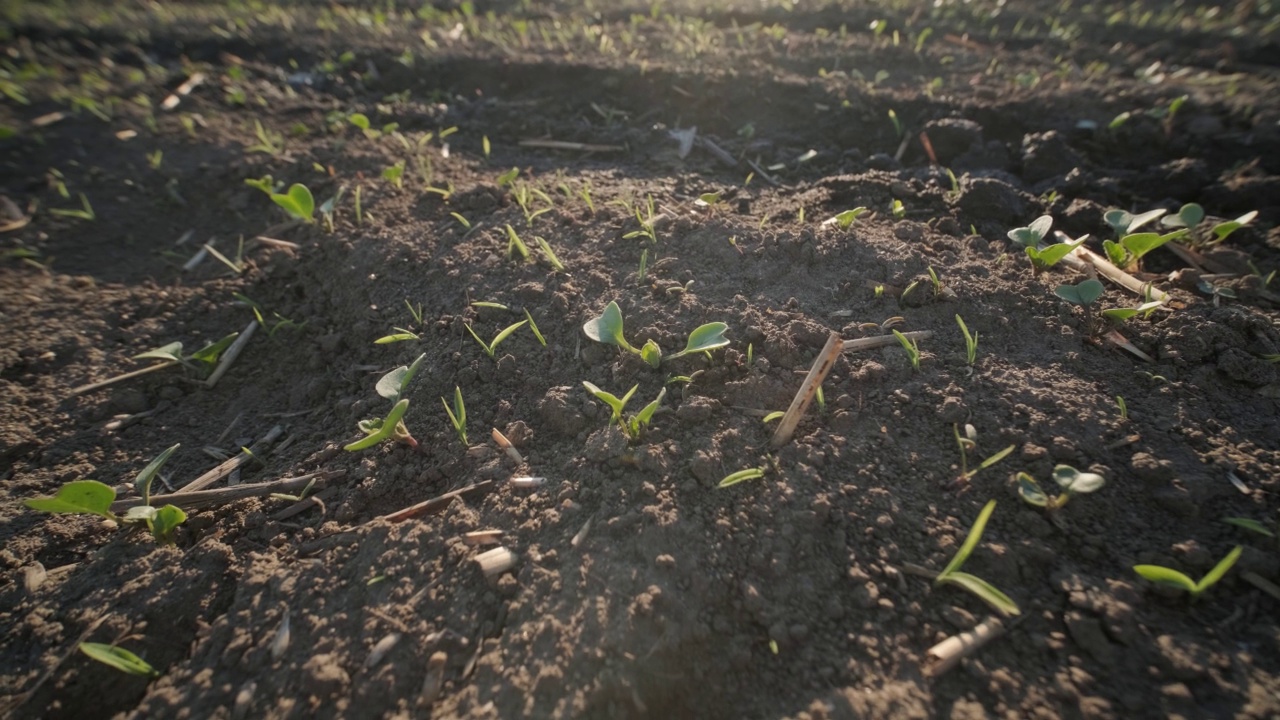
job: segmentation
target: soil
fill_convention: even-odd
[[[887,4],[494,2],[457,5],[366,4],[18,3],[5,10],[0,206],[0,480],[0,689],[12,718],[536,717],[1273,718],[1280,714],[1280,602],[1265,586],[1280,581],[1280,548],[1222,518],[1280,522],[1280,325],[1273,271],[1280,266],[1280,104],[1276,4],[1056,3],[1028,0]],[[1198,270],[1164,247],[1145,257],[1139,276],[1172,298],[1118,329],[1150,362],[1108,343],[1097,321],[1053,292],[1084,277],[1061,264],[1037,275],[1005,233],[1049,213],[1055,227],[1102,253],[1107,209],[1175,211],[1194,201],[1211,216],[1191,236],[1208,263]],[[264,495],[192,510],[169,546],[91,515],[41,515],[22,504],[75,479],[96,478],[132,498],[136,474],[167,447],[180,444],[157,481],[176,491],[279,426],[282,436],[214,488],[329,472],[313,502]],[[1000,637],[934,678],[928,649],[995,614],[980,598],[919,574],[945,567],[989,499],[999,504],[965,569],[1004,591],[1022,610]],[[849,340],[892,330],[929,332],[916,370],[901,346],[842,354],[791,441],[773,452],[764,413],[786,409],[832,331]],[[637,355],[586,339],[581,326],[616,300],[633,346],[654,340],[671,356],[702,323],[726,322],[729,347],[649,366]],[[392,442],[349,453],[359,423],[392,408],[374,389],[381,376],[424,355],[404,422],[421,447]],[[188,351],[262,323],[215,386],[195,360],[82,393],[75,389],[156,363],[133,356],[178,340]],[[1050,515],[1019,500],[1013,476],[1026,471],[1048,489],[1057,463],[1104,475],[1106,486]],[[1197,601],[1138,577],[1134,564],[1161,564],[1199,578],[1237,545],[1240,561]],[[296,223],[248,180],[268,175],[279,188],[303,182],[320,205],[341,191],[330,222]],[[619,395],[637,384],[627,416],[667,391],[648,428],[628,439],[582,381]],[[75,651],[82,640],[119,644],[157,669],[152,678],[127,675]],[[466,533],[496,529],[515,566],[487,578]],[[397,522],[382,516],[487,480],[440,511]],[[1011,445],[1011,455],[963,480],[956,431],[976,433],[967,468]],[[488,356],[466,329],[488,339],[529,313],[546,344],[522,325]],[[1205,245],[1212,223],[1257,210],[1257,218],[1218,245]],[[1095,309],[1136,306],[1143,298],[1110,283]],[[467,410],[463,443],[443,412],[458,388]],[[978,337],[976,363],[968,363],[957,314]],[[496,427],[519,449],[519,467],[489,439]],[[869,209],[846,229],[823,221],[855,206]],[[510,257],[507,225],[531,248],[528,261]],[[718,489],[725,475],[756,466],[764,476]],[[205,78],[168,109],[161,104],[196,72]],[[207,242],[227,259],[189,263]],[[564,150],[526,142],[550,140],[599,146]],[[565,268],[556,270],[533,238],[543,237]],[[400,327],[416,338],[375,345]],[[697,130],[683,154],[678,132]]]

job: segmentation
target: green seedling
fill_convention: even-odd
[[[157,677],[161,674],[144,660],[133,653],[120,647],[99,643],[81,642],[78,647],[83,654],[96,661],[128,674],[143,677]]]
[[[1112,308],[1101,311],[1102,315],[1117,325],[1122,325],[1127,321],[1140,314],[1145,318],[1153,311],[1163,305],[1163,302],[1151,301],[1142,304],[1134,308]]]
[[[1121,419],[1128,420],[1128,413],[1127,404],[1122,396],[1116,395],[1116,401]]]
[[[628,419],[623,427],[626,432],[633,440],[638,439],[651,422],[653,416],[659,408],[664,397],[665,399],[666,389],[664,386],[657,397],[643,408],[640,412]]]
[[[566,269],[546,240],[539,236],[535,236],[535,241],[554,271],[559,272],[565,272]]]
[[[344,446],[345,451],[353,452],[373,447],[386,440],[394,440],[403,442],[412,448],[420,451],[419,443],[409,432],[403,421],[409,405],[409,400],[406,398],[398,400],[385,418],[364,420],[358,423],[358,428],[366,434],[365,438]]]
[[[223,352],[235,341],[240,333],[232,333],[217,341],[209,344],[189,355],[183,355],[183,344],[179,342],[170,343],[158,348],[136,355],[133,359],[155,359],[164,361],[162,365],[154,367],[165,367],[171,365],[181,365],[185,368],[192,370],[203,377],[208,375],[214,368]]]
[[[526,308],[524,312],[530,328],[541,346],[546,347],[547,343],[544,337],[537,326],[532,316]]]
[[[467,438],[466,427],[466,412],[462,394],[459,387],[455,385],[454,406],[451,410],[444,398],[440,398],[449,418],[451,424],[465,448],[469,445]]]
[[[584,388],[597,399],[609,406],[612,412],[610,423],[617,422],[621,423],[624,408],[638,388],[638,384],[634,386],[621,398],[601,389],[597,386],[587,381],[583,381]]]
[[[833,225],[842,230],[847,230],[857,219],[869,210],[865,207],[860,206],[856,208],[844,211],[828,219],[821,224],[824,226],[829,226]]]
[[[1150,581],[1175,587],[1188,591],[1193,602],[1207,590],[1219,581],[1231,568],[1239,558],[1243,550],[1243,546],[1237,546],[1226,556],[1198,582],[1194,581],[1186,575],[1175,570],[1161,566],[1151,565],[1140,565],[1134,566],[1134,571],[1144,578]]]
[[[419,326],[421,326],[423,322],[423,305],[420,303],[415,306],[406,298],[404,302],[415,322]]]
[[[967,365],[971,366],[975,365],[979,334],[975,332],[971,334],[960,315],[956,314],[955,318],[965,340]]]
[[[403,177],[406,167],[406,163],[403,159],[392,165],[385,167],[381,174],[382,178],[398,190],[403,188]]]
[[[902,219],[905,215],[905,207],[901,200],[897,199],[893,199],[891,206],[891,214],[896,219]]]
[[[1214,306],[1219,306],[1222,298],[1235,299],[1238,297],[1234,289],[1224,286],[1217,286],[1207,280],[1202,279],[1197,284],[1197,288],[1202,292],[1212,297]]]
[[[1036,248],[1048,235],[1053,223],[1052,217],[1048,215],[1039,217],[1028,226],[1018,228],[1008,231],[1007,236],[1015,243],[1025,248]]]
[[[628,343],[623,334],[623,318],[616,301],[611,301],[600,316],[588,320],[583,326],[583,330],[589,339],[605,344],[614,345],[628,351],[641,356],[652,368],[658,368],[663,361],[673,360],[691,353],[704,352],[727,346],[730,341],[723,336],[728,326],[722,322],[707,323],[690,332],[685,349],[664,358],[660,347],[652,340],[647,341],[643,347],[638,349]]]
[[[521,182],[513,185],[512,195],[524,214],[528,228],[532,226],[535,218],[554,209],[554,203],[546,193],[536,188],[532,188],[526,184]],[[536,198],[547,204],[543,208],[534,209],[533,203]]]
[[[1196,203],[1189,203],[1183,205],[1176,214],[1168,215],[1161,218],[1160,223],[1163,227],[1178,228],[1194,228],[1205,218],[1205,212],[1203,207]]]
[[[1166,214],[1166,210],[1158,209],[1136,215],[1123,210],[1113,209],[1104,214],[1104,220],[1115,232],[1118,239],[1134,233],[1140,228],[1160,218]]]
[[[643,249],[640,259],[638,270],[636,274],[638,284],[639,283],[643,283],[647,275],[648,257],[648,248]]]
[[[530,321],[524,320],[511,325],[501,331],[496,335],[491,343],[485,343],[474,331],[469,324],[464,326],[471,335],[481,346],[489,357],[494,358],[498,345],[518,329]]]
[[[774,411],[769,413],[762,418],[762,422],[766,424],[780,419],[786,415],[785,411]]]
[[[319,211],[324,221],[326,231],[331,234],[334,232],[334,227],[337,205],[340,201],[346,190],[346,186],[341,186],[335,194],[319,206]]]
[[[1090,473],[1083,473],[1070,466],[1064,465],[1056,465],[1053,471],[1053,478],[1062,489],[1062,493],[1052,498],[1046,494],[1032,476],[1025,472],[1019,472],[1016,477],[1017,491],[1021,498],[1030,505],[1052,511],[1062,508],[1075,495],[1092,493],[1104,486],[1105,480],[1101,475]]]
[[[504,187],[513,183],[520,172],[518,167],[512,167],[510,170],[499,175],[496,179],[496,183],[499,188]]]
[[[24,503],[28,508],[42,512],[62,514],[85,514],[96,515],[108,520],[119,520],[110,509],[116,497],[115,488],[94,480],[77,480],[65,484],[51,497],[29,499]]]
[[[1100,281],[1090,278],[1075,285],[1065,284],[1058,286],[1055,290],[1055,294],[1068,302],[1082,307],[1085,313],[1085,322],[1088,334],[1092,334],[1093,323],[1091,306],[1103,293],[1104,287]]]
[[[307,223],[314,223],[315,202],[312,193],[305,185],[298,183],[293,184],[285,194],[274,192],[271,177],[267,176],[259,180],[246,179],[246,184],[257,188],[267,194],[273,202],[285,210],[290,216]]]
[[[913,339],[908,338],[903,334],[895,329],[891,331],[901,344],[909,359],[914,370],[918,372],[920,368],[920,361],[921,355],[917,342]]]
[[[134,506],[128,510],[122,520],[126,523],[134,523],[145,524],[159,545],[173,545],[172,532],[187,519],[186,512],[171,504],[158,508],[148,505]]]
[[[1223,520],[1224,522],[1256,534],[1273,539],[1277,538],[1277,534],[1268,528],[1263,523],[1249,518],[1237,517],[1228,517]]]
[[[655,204],[652,195],[648,195],[646,205],[647,215],[643,214],[641,208],[638,204],[631,209],[641,229],[624,234],[624,239],[630,239],[638,237],[648,238],[650,242],[656,245],[657,241],[655,225]]]
[[[961,434],[958,425],[953,424],[953,433],[959,448],[961,460],[961,472],[956,481],[960,483],[969,481],[980,471],[997,463],[1006,457],[1015,449],[1015,445],[1011,445],[987,458],[971,471],[967,466],[967,453],[976,447],[976,442],[971,438]],[[970,428],[970,435],[977,436]]]
[[[411,365],[398,367],[382,376],[377,383],[375,389],[378,394],[394,403],[398,403],[403,396],[409,384],[418,371],[426,356],[424,352]]]
[[[84,193],[79,193],[82,204],[82,209],[68,209],[50,208],[49,212],[56,216],[67,217],[89,221],[96,220],[96,215],[87,198]]]
[[[1233,220],[1227,221],[1214,225],[1211,230],[1214,239],[1210,244],[1217,244],[1223,242],[1233,233],[1240,228],[1250,224],[1258,215],[1258,211],[1251,211]]]
[[[717,484],[717,488],[724,488],[732,486],[747,480],[760,478],[764,476],[764,468],[749,468],[734,472],[724,478]]]
[[[694,205],[700,209],[705,211],[714,212],[716,205],[721,201],[721,193],[709,192],[701,194],[695,201]]]
[[[1137,268],[1146,254],[1169,242],[1180,238],[1189,234],[1190,229],[1184,228],[1162,235],[1150,232],[1125,235],[1117,242],[1107,240],[1102,243],[1108,259],[1119,268],[1129,270]]]
[[[1073,242],[1053,243],[1042,249],[1032,246],[1025,247],[1025,252],[1031,262],[1034,272],[1038,273],[1053,267],[1073,251],[1085,243],[1087,236]]]
[[[505,227],[508,239],[507,254],[508,259],[516,259],[518,255],[520,260],[525,261],[529,260],[530,252],[527,246],[521,239],[511,225],[507,224]]]
[[[1002,592],[986,581],[971,574],[960,572],[961,568],[978,544],[996,504],[996,500],[991,500],[984,507],[961,547],[943,571],[938,574],[933,585],[954,584],[968,591],[1002,614],[1008,616],[1015,616],[1021,614],[1017,604]]]
[[[387,344],[404,341],[419,339],[419,335],[408,329],[396,326],[392,328],[397,332],[380,337],[374,341],[374,344]]]

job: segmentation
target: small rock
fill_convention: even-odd
[[[943,118],[926,123],[924,128],[939,163],[945,166],[951,166],[955,158],[967,152],[974,146],[982,142],[982,126],[971,120],[959,118]]]
[[[1042,133],[1034,133],[1024,136],[1022,144],[1022,154],[1023,176],[1026,181],[1034,183],[1054,177],[1064,176],[1074,169],[1083,165],[1083,160],[1057,131],[1052,130]]]
[[[1277,374],[1276,365],[1261,358],[1256,357],[1241,349],[1232,347],[1226,350],[1218,355],[1217,364],[1219,371],[1232,380],[1256,387],[1272,384],[1277,381]]]
[[[1146,452],[1138,452],[1131,457],[1130,466],[1136,476],[1149,486],[1162,486],[1168,484],[1174,478],[1174,467],[1171,461],[1160,459]]]

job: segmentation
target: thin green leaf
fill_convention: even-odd
[[[183,510],[171,504],[167,504],[157,510],[156,514],[151,524],[151,530],[157,542],[166,543],[170,541],[170,536],[175,528],[187,520],[187,515]]]
[[[1224,518],[1224,522],[1235,526],[1264,536],[1273,538],[1276,537],[1275,533],[1259,522],[1249,518],[1234,517]]]
[[[155,477],[159,470],[168,460],[175,451],[180,447],[180,443],[168,448],[150,462],[137,476],[134,483],[135,489],[143,499],[143,504],[149,504],[150,498],[150,489]]]
[[[135,355],[133,359],[156,359],[171,362],[181,362],[183,345],[181,342],[173,342],[158,348]]]
[[[1020,610],[1016,603],[1002,592],[986,581],[976,576],[961,572],[953,572],[940,579],[940,582],[954,584],[966,590],[985,602],[996,611],[1008,616],[1015,616],[1020,614]]]
[[[379,338],[374,341],[375,344],[389,344],[402,341],[413,340],[419,339],[419,336],[413,332],[405,331],[384,336]]]
[[[100,643],[83,642],[79,646],[79,650],[92,659],[128,674],[144,677],[156,677],[160,675],[151,665],[133,653],[122,648]]]
[[[1237,562],[1243,551],[1243,546],[1237,546],[1226,556],[1197,583],[1193,592],[1193,596],[1198,596],[1218,582],[1234,565]]]
[[[1150,565],[1138,565],[1133,568],[1141,577],[1153,582],[1174,586],[1192,592],[1196,591],[1196,583],[1183,573],[1162,566]]]
[[[546,347],[547,343],[544,337],[537,326],[527,308],[524,311],[531,330],[537,339],[541,346]]]
[[[406,413],[409,403],[409,399],[400,399],[374,432],[370,434],[365,438],[343,447],[345,451],[356,451],[365,449],[376,445],[384,440],[393,436],[397,425]],[[370,425],[362,424],[362,429]]]
[[[77,480],[65,484],[51,497],[29,499],[24,502],[27,507],[34,510],[51,513],[69,513],[97,515],[108,519],[113,518],[110,508],[116,497],[115,489],[105,484],[94,480]]]
[[[591,383],[587,381],[582,382],[585,389],[595,397],[610,407],[612,411],[612,416],[611,421],[618,419],[621,415],[624,404],[623,400]],[[635,391],[637,386],[633,387],[631,392]]]
[[[215,364],[221,355],[235,340],[239,336],[239,332],[234,332],[216,341],[205,346],[191,355],[190,359],[210,365]]]
[[[735,472],[727,476],[720,481],[716,487],[723,488],[731,486],[747,480],[763,477],[764,473],[763,469],[759,468],[750,468]]]
[[[996,500],[990,500],[983,508],[960,549],[938,577],[939,581],[960,568],[979,543],[986,525],[996,505]]]
[[[516,323],[506,328],[499,333],[489,345],[491,355],[493,355],[498,345],[518,329],[528,323],[528,319]]]
[[[765,415],[761,422],[768,423],[777,420],[785,416],[785,411],[775,411]]]
[[[1015,445],[1011,445],[989,457],[980,464],[974,471],[988,468],[1006,457],[1015,449]]]

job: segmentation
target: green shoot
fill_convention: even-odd
[[[724,335],[728,328],[727,324],[720,322],[712,322],[700,326],[690,333],[685,349],[667,357],[666,360],[672,360],[691,353],[704,352],[727,346],[730,342]]]
[[[354,206],[357,222],[357,226],[363,226],[363,217],[361,197],[362,197],[362,185],[357,185],[354,192]]]
[[[1120,415],[1121,419],[1128,420],[1128,412],[1127,405],[1123,397],[1117,394],[1116,398],[1116,402]]]
[[[989,457],[972,470],[967,468],[967,452],[977,446],[973,439],[961,435],[958,425],[953,424],[953,432],[959,448],[961,459],[961,472],[958,480],[963,482],[972,479],[978,472],[991,466],[1003,459],[1014,450],[1015,446],[1011,445]]]
[[[526,320],[511,325],[501,331],[496,335],[491,343],[485,343],[472,329],[470,325],[465,325],[466,329],[471,335],[481,346],[489,357],[493,358],[499,344],[518,329],[530,321]]]
[[[821,225],[826,226],[834,225],[843,230],[847,230],[857,219],[869,210],[865,207],[860,206],[849,210],[844,211],[824,221]],[[800,221],[803,224],[803,215]],[[800,212],[803,213],[803,207]]]
[[[1136,216],[1126,211],[1115,209],[1104,214],[1104,220],[1115,232],[1118,239],[1134,233],[1140,228],[1164,216],[1167,212],[1162,209],[1153,210]]]
[[[393,407],[385,418],[365,420],[358,423],[358,428],[366,434],[365,438],[344,446],[345,451],[353,452],[372,447],[386,440],[397,440],[405,443],[418,451],[419,445],[415,438],[410,434],[403,422],[403,418],[409,406],[408,398],[402,398]]]
[[[1161,566],[1151,565],[1140,565],[1134,566],[1134,570],[1141,576],[1150,581],[1180,588],[1188,591],[1193,601],[1215,584],[1229,571],[1239,558],[1243,550],[1243,546],[1237,546],[1226,556],[1198,582],[1193,581],[1190,577],[1178,571]]]
[[[220,356],[234,341],[240,333],[232,333],[219,340],[209,344],[189,355],[183,355],[183,344],[179,342],[170,343],[158,348],[136,355],[133,359],[152,359],[163,360],[165,365],[180,364],[187,368],[195,371],[202,376],[208,375],[215,367]]]
[[[483,154],[486,160],[490,159],[491,150],[491,146],[490,141],[487,135],[483,135],[482,138],[482,148]]]
[[[1176,228],[1194,228],[1205,218],[1205,212],[1203,207],[1196,203],[1189,203],[1183,205],[1176,214],[1161,217],[1160,224],[1165,227]]]
[[[589,339],[605,344],[611,344],[633,353],[639,354],[638,350],[631,346],[625,339],[623,332],[623,319],[620,309],[615,301],[611,301],[606,307],[600,316],[587,321],[583,326],[583,330]]]
[[[652,340],[647,341],[643,347],[638,349],[626,341],[623,332],[623,319],[616,301],[611,301],[600,316],[588,320],[583,326],[583,330],[589,339],[605,344],[614,345],[628,351],[641,356],[650,366],[657,369],[664,360],[672,360],[692,353],[705,352],[727,346],[730,341],[723,336],[728,326],[722,322],[708,323],[698,327],[689,335],[685,349],[664,358],[660,347]]]
[[[638,388],[638,384],[633,386],[621,399],[610,393],[587,381],[583,381],[584,388],[597,399],[609,406],[612,412],[609,423],[620,422],[625,407]]]
[[[1101,296],[1105,289],[1101,282],[1093,278],[1089,278],[1075,285],[1064,284],[1059,286],[1055,289],[1055,294],[1068,302],[1082,307],[1085,313],[1085,325],[1087,334],[1092,335],[1093,323],[1091,305]]]
[[[109,520],[117,519],[110,509],[116,497],[116,492],[112,487],[95,480],[78,480],[64,484],[53,497],[37,498],[26,500],[24,504],[29,508],[41,512],[67,514],[87,514],[96,515]]]
[[[972,367],[975,363],[979,334],[975,332],[971,334],[963,320],[958,313],[955,318],[961,330],[965,340],[966,346],[966,354],[967,364]]]
[[[160,469],[180,446],[180,444],[175,444],[165,450],[148,464],[135,478],[134,487],[141,497],[144,505],[150,505],[151,486]]]
[[[376,384],[376,391],[379,395],[396,403],[402,398],[409,384],[418,371],[426,357],[425,353],[419,356],[411,365],[398,367],[382,376]]]
[[[746,363],[747,367],[752,367],[754,363],[753,348],[753,344],[749,342],[746,354]]]
[[[1021,613],[1018,606],[1006,595],[989,583],[971,574],[960,572],[961,568],[978,544],[996,504],[996,500],[991,500],[984,507],[961,547],[946,567],[935,579],[934,585],[954,584],[970,592],[1000,613],[1007,616],[1015,616]]]
[[[648,254],[648,250],[646,247],[642,252],[637,273],[637,283],[644,283],[647,274]]]
[[[132,675],[151,678],[157,677],[161,674],[144,660],[128,650],[110,645],[99,643],[81,642],[78,647],[81,652],[92,659],[122,672]]]
[[[145,524],[158,544],[165,545],[173,544],[172,532],[187,519],[186,513],[175,505],[168,504],[162,507],[156,508],[146,504],[130,508],[121,521],[128,523],[136,523]]]
[[[423,321],[423,308],[422,304],[414,305],[413,306],[407,297],[404,302],[414,320],[417,325],[421,326]]]
[[[1008,231],[1007,235],[1013,242],[1025,248],[1035,248],[1044,240],[1052,226],[1053,220],[1051,216],[1045,215],[1039,217],[1028,226],[1018,228]]]
[[[96,215],[87,198],[83,192],[79,194],[82,204],[82,209],[66,209],[52,208],[48,211],[55,216],[68,217],[89,221],[96,220]]]
[[[1101,311],[1101,315],[1107,318],[1116,324],[1121,325],[1128,320],[1140,314],[1145,318],[1149,316],[1151,312],[1163,305],[1163,303],[1158,301],[1150,301],[1142,304],[1135,308],[1112,308]]]
[[[902,219],[905,215],[905,207],[901,200],[897,199],[893,199],[891,207],[891,214],[896,219]]]
[[[387,344],[410,340],[415,340],[419,339],[419,335],[409,329],[398,327],[392,327],[398,332],[380,337],[374,341],[374,344]]]
[[[1129,270],[1136,268],[1140,265],[1142,257],[1160,246],[1189,234],[1190,229],[1184,228],[1162,235],[1151,232],[1125,235],[1117,242],[1108,240],[1104,241],[1103,246],[1108,259],[1119,268]]]
[[[932,267],[928,265],[927,272],[934,290],[934,297],[936,298],[942,295],[944,287],[939,277]]]
[[[1054,266],[1073,251],[1085,243],[1087,239],[1083,237],[1075,242],[1053,243],[1042,249],[1032,246],[1025,247],[1025,252],[1030,260],[1033,267],[1033,271],[1037,273],[1050,268]]]
[[[508,240],[507,255],[509,259],[516,259],[517,254],[521,260],[528,261],[530,254],[528,247],[520,238],[510,224],[505,225]]]
[[[1249,518],[1235,517],[1224,518],[1224,522],[1268,538],[1277,538],[1276,533],[1267,528],[1264,524],[1255,520]]]
[[[398,190],[403,188],[403,177],[406,166],[406,162],[402,159],[393,165],[385,167],[380,176]]]
[[[452,212],[449,214],[463,226],[465,230],[471,230],[472,224],[468,221],[466,217],[456,212]]]
[[[778,420],[785,416],[785,411],[774,411],[769,413],[762,418],[762,422],[766,424],[773,421]]]
[[[464,401],[459,387],[455,386],[454,405],[452,410],[446,401],[442,397],[441,400],[449,419],[463,446],[465,447],[469,445],[466,432],[466,414]]]
[[[826,412],[825,394],[820,383],[815,390],[815,397],[818,407],[818,413],[824,415]]]
[[[1213,245],[1224,241],[1233,233],[1240,228],[1249,224],[1259,215],[1256,210],[1247,213],[1233,220],[1217,224],[1212,227],[1211,232],[1215,238],[1212,242]]]
[[[501,188],[513,183],[516,178],[519,174],[519,167],[512,167],[510,170],[499,175],[496,180],[496,184]]]
[[[629,419],[622,427],[633,440],[638,439],[650,423],[653,416],[660,406],[662,401],[665,397],[666,391],[665,387],[660,390],[659,395],[652,402],[647,405],[637,414]]]
[[[914,370],[918,372],[919,370],[921,354],[916,341],[908,338],[896,329],[891,331],[901,344],[909,359]]]
[[[1060,509],[1075,495],[1092,493],[1104,486],[1105,480],[1102,476],[1094,473],[1083,473],[1068,465],[1056,465],[1053,472],[1053,477],[1063,491],[1057,497],[1049,497],[1040,487],[1036,480],[1026,472],[1019,472],[1016,477],[1017,491],[1021,498],[1030,505],[1053,511]]]
[[[553,268],[557,272],[565,272],[565,267],[556,255],[546,240],[539,236],[535,236],[535,241]]]
[[[275,193],[271,187],[271,178],[268,176],[259,181],[245,180],[246,184],[256,187],[266,193],[273,202],[285,210],[289,215],[306,223],[314,223],[315,202],[311,191],[304,185],[296,183],[291,186],[286,193]]]
[[[749,468],[734,472],[721,480],[717,485],[718,488],[730,487],[746,480],[760,478],[764,475],[764,468]]]
[[[652,195],[648,195],[646,205],[647,215],[642,214],[641,209],[638,205],[633,208],[634,215],[637,221],[640,225],[640,229],[625,234],[623,239],[631,239],[637,237],[645,237],[656,246],[657,242],[655,223],[655,204]]]
[[[524,311],[531,330],[542,347],[547,347],[547,342],[537,326],[527,308]]]

